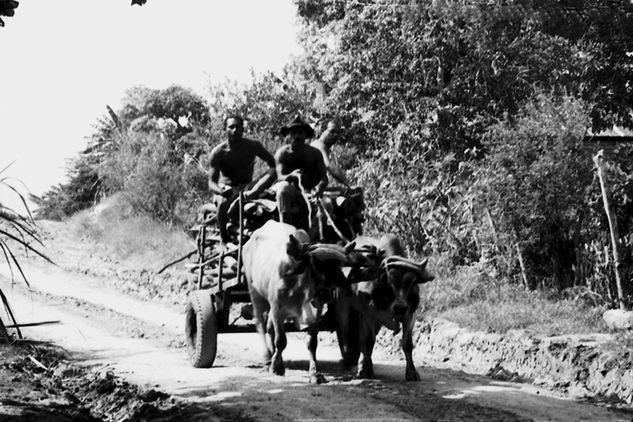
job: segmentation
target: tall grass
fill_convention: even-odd
[[[597,306],[581,294],[575,294],[570,290],[561,292],[553,290],[527,290],[523,285],[500,278],[492,269],[480,264],[456,267],[451,265],[448,259],[435,259],[429,264],[436,273],[436,279],[422,287],[421,308],[420,317],[441,317],[473,330],[503,333],[512,330],[523,330],[548,336],[597,332],[603,332],[607,329],[601,317],[605,309],[604,305]]]
[[[187,252],[195,246],[192,240],[188,238],[182,229],[175,228],[144,215],[135,215],[120,195],[113,195],[91,209],[79,212],[69,219],[67,223],[71,228],[71,232],[78,237],[91,242],[95,248],[95,253],[105,253],[111,258],[124,261],[147,268],[158,268],[168,261]]]

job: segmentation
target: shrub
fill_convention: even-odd
[[[511,276],[522,270],[529,280],[529,286],[544,285],[561,290],[579,284],[585,285],[589,276],[601,265],[597,259],[602,252],[606,233],[599,223],[604,210],[592,205],[599,201],[600,190],[594,182],[594,171],[590,153],[582,147],[588,122],[587,106],[583,102],[571,97],[556,98],[542,94],[529,104],[516,119],[503,121],[489,128],[484,144],[489,151],[483,167],[477,173],[477,183],[472,190],[479,213],[490,213],[490,223],[499,235],[494,239],[488,238],[479,240],[499,256],[504,256],[505,268],[496,265],[501,272]],[[522,258],[524,267],[520,270],[518,258]],[[586,268],[593,261],[594,268]]]

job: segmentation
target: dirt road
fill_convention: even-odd
[[[131,298],[113,291],[98,278],[34,265],[28,267],[32,288],[31,292],[20,285],[11,286],[6,277],[1,277],[0,286],[7,294],[21,322],[49,320],[62,320],[63,324],[24,329],[28,337],[56,342],[72,352],[82,364],[97,369],[109,368],[130,382],[150,386],[173,395],[196,407],[204,414],[205,407],[214,410],[215,421],[219,412],[228,420],[360,420],[517,421],[631,421],[631,414],[554,397],[531,385],[502,382],[457,371],[427,367],[424,362],[417,362],[422,381],[418,383],[404,383],[404,362],[387,361],[377,353],[376,380],[358,380],[340,369],[338,348],[325,333],[317,353],[329,382],[323,385],[309,385],[307,374],[307,353],[302,332],[292,335],[284,355],[287,365],[286,377],[271,376],[260,366],[261,344],[256,334],[223,334],[219,335],[218,356],[212,369],[195,369],[189,366],[183,344],[184,316],[176,306],[171,308]]]

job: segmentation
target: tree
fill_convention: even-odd
[[[90,206],[102,195],[131,188],[147,199],[148,192],[142,193],[142,186],[128,179],[155,183],[148,174],[142,172],[150,170],[149,161],[174,174],[172,182],[183,192],[189,192],[191,185],[185,184],[191,182],[195,187],[193,197],[199,197],[202,176],[199,169],[192,173],[190,169],[185,171],[187,157],[198,157],[205,148],[209,118],[208,106],[204,100],[190,90],[175,85],[161,91],[138,86],[128,89],[121,108],[116,112],[107,105],[108,114],[98,120],[87,147],[68,167],[68,181],[58,185],[34,201],[40,206],[36,215],[41,218],[62,219]],[[133,209],[139,212],[155,211],[155,217],[172,221],[176,218],[174,214],[177,205],[174,201],[165,199],[160,207],[154,207],[159,200],[150,200],[147,206],[138,201],[133,201]],[[147,154],[153,147],[160,151],[160,160]],[[152,189],[151,194],[160,195],[160,189]],[[180,178],[183,173],[187,174],[188,182]]]
[[[524,110],[511,121],[506,120],[490,127],[484,141],[489,153],[478,175],[473,194],[477,204],[492,215],[492,224],[505,236],[493,246],[514,255],[518,248],[530,272],[531,284],[545,280],[549,285],[563,289],[584,281],[579,273],[579,257],[591,239],[601,238],[591,223],[592,212],[588,199],[597,195],[593,185],[593,169],[590,163],[590,155],[582,147],[588,120],[588,105],[571,97],[556,98],[543,94],[527,105]]]
[[[0,16],[6,16],[11,17],[15,15],[15,10],[18,6],[20,2],[13,0],[0,0]],[[0,17],[0,27],[3,27],[5,25],[3,20]]]
[[[0,16],[4,16],[13,17],[15,13],[15,9],[19,6],[19,2],[14,0],[0,0]],[[131,5],[137,5],[141,6],[145,4],[148,0],[131,0]],[[3,20],[0,17],[0,27],[3,27],[5,25]]]
[[[360,2],[297,0],[298,11],[306,24],[303,41],[309,57],[304,59],[300,71],[324,88],[330,109],[346,116],[353,122],[359,138],[384,139],[398,122],[415,119],[426,129],[440,148],[462,156],[465,150],[481,147],[479,140],[488,126],[507,115],[513,115],[539,90],[552,90],[558,93],[578,94],[593,105],[592,113],[594,130],[614,124],[632,125],[630,110],[632,89],[626,81],[631,81],[632,59],[633,5],[624,0],[608,3],[574,1],[565,6],[523,1],[504,4],[477,1],[467,4],[457,0],[398,2]],[[569,25],[560,25],[561,20],[574,17]]]

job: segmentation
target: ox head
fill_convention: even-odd
[[[295,275],[303,277],[310,289],[309,296],[313,306],[318,307],[333,300],[333,291],[335,287],[346,285],[348,282],[341,270],[342,265],[351,265],[350,253],[354,250],[355,244],[351,243],[344,247],[338,245],[321,243],[311,244],[299,242],[294,236],[290,234],[290,240],[287,246],[287,255],[293,259],[293,263],[284,276],[291,276]]]
[[[434,276],[426,269],[427,263],[427,259],[417,262],[401,256],[388,256],[383,259],[380,265],[380,276],[376,293],[379,293],[380,300],[376,300],[376,305],[384,309],[388,308],[396,321],[403,322],[408,310],[417,308],[419,301],[419,291],[418,284],[426,283],[433,280]]]

